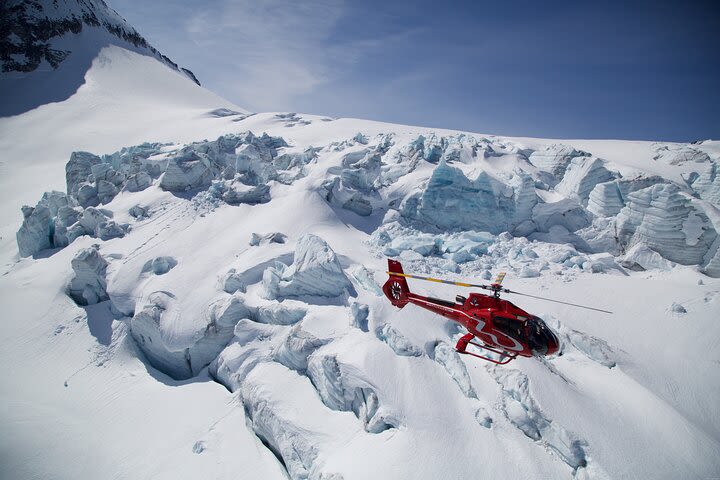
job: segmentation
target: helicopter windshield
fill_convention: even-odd
[[[551,343],[557,343],[555,336],[549,328],[541,321],[536,317],[532,317],[527,320],[527,331],[528,343],[532,352],[535,356],[544,355],[546,354]]]

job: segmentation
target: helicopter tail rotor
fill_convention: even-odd
[[[388,259],[388,270],[389,278],[383,286],[382,289],[386,296],[395,307],[402,308],[409,302],[408,295],[410,292],[408,284],[400,262]]]

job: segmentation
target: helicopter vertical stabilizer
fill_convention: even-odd
[[[383,286],[382,289],[386,296],[395,307],[402,308],[409,302],[408,295],[410,292],[401,264],[394,260],[388,259],[388,270],[389,278]]]

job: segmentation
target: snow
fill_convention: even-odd
[[[150,58],[110,46],[95,62],[75,96],[0,122],[0,145],[4,150],[0,188],[3,193],[0,293],[4,322],[1,375],[3,478],[43,477],[104,478],[110,470],[119,478],[441,478],[464,478],[477,472],[474,461],[488,478],[708,478],[720,470],[720,379],[712,373],[720,359],[719,280],[700,273],[718,256],[717,211],[698,184],[708,162],[652,160],[658,147],[649,142],[563,140],[506,138],[349,119],[326,120],[310,115],[272,112],[248,116]],[[519,296],[510,299],[546,320],[562,339],[563,355],[543,360],[522,358],[499,368],[456,353],[453,346],[462,332],[453,323],[410,305],[397,311],[380,293],[389,256],[408,257],[405,272],[482,282],[508,270],[505,286],[516,291],[614,310],[612,316]],[[409,280],[411,290],[451,300],[459,288]],[[241,186],[263,189],[262,201],[238,202]],[[714,158],[720,150],[710,143],[691,147]]]

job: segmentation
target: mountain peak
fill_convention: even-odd
[[[12,94],[22,91],[22,95],[7,95],[11,100],[0,109],[0,116],[15,115],[49,102],[64,100],[74,93],[83,82],[84,75],[92,61],[103,47],[113,45],[153,57],[200,85],[195,75],[189,70],[181,67],[157,50],[116,12],[101,0],[8,0],[0,8],[0,81],[3,85],[3,90]]]

